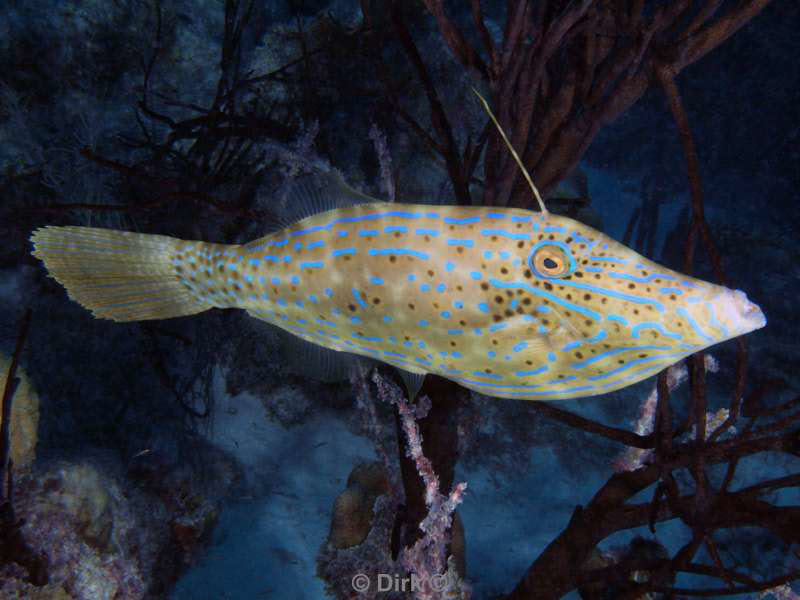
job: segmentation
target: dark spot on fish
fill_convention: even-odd
[[[237,291],[241,291],[241,286],[237,283],[234,284],[234,289]]]
[[[465,326],[466,324],[467,323],[463,320],[460,320],[459,323],[461,326]]]
[[[456,347],[456,342],[454,341],[450,341],[450,346],[452,347]]]
[[[586,247],[586,245],[584,244],[580,244],[579,247],[581,249],[585,249]]]
[[[524,243],[523,241],[519,241],[517,244],[517,247],[521,249],[524,245]],[[518,225],[519,227],[519,224]]]
[[[513,297],[513,292],[507,289],[506,294],[509,298]]]
[[[544,282],[544,288],[547,290],[552,290],[553,288],[552,284],[551,284],[548,282]]]
[[[522,227],[522,223],[517,223],[516,226],[517,228],[521,228]]]
[[[498,346],[498,341],[495,339],[493,339],[492,342],[492,344],[496,346],[497,344]]]
[[[532,274],[530,270],[528,269],[526,269],[524,273],[524,276],[527,278],[531,278],[532,276]]]
[[[404,336],[404,340],[406,341],[410,341],[410,337],[408,336]]]
[[[599,274],[595,274],[594,277],[596,279],[600,279],[601,277],[601,275]]]
[[[531,365],[533,364],[531,360],[526,360],[525,363],[530,366]]]
[[[576,271],[574,274],[575,277],[577,278],[581,278],[583,277],[583,273],[579,271]]]
[[[380,303],[381,302],[380,298],[376,297],[377,298],[374,298],[372,302],[376,305]]]
[[[510,317],[514,315],[514,311],[510,309],[506,309],[505,314],[508,317]],[[522,309],[519,309],[520,312],[522,312]]]
[[[555,238],[556,237],[552,234],[551,233],[548,237],[549,240],[554,240]]]
[[[565,243],[568,244],[572,242],[572,237],[568,237],[565,239]]]
[[[425,241],[428,242],[430,241],[430,237],[427,235],[425,235],[424,238]]]
[[[432,270],[428,270],[427,273],[429,277],[433,277],[434,275],[434,271]]]
[[[586,302],[587,301],[591,300],[591,295],[589,294],[584,294],[583,298]]]
[[[408,307],[410,310],[414,310],[415,309],[415,305],[413,303],[409,303],[408,306]]]
[[[498,322],[502,321],[502,316],[499,314],[494,314],[493,316],[493,320],[496,322]]]
[[[571,294],[567,294],[566,297],[567,300],[572,300],[572,296]]]
[[[499,304],[502,304],[504,300],[503,300],[502,296],[499,295],[495,297],[495,302]]]
[[[643,276],[647,276],[647,271],[642,270],[641,272]]]
[[[390,255],[389,257],[389,261],[392,263],[396,262],[396,256],[394,255]]]
[[[539,234],[538,239],[538,240],[542,240],[544,238],[544,234]]]
[[[459,246],[458,248],[457,246],[457,253],[462,254],[463,254],[463,247]]]
[[[351,256],[349,255],[343,255],[343,259],[346,261],[349,261],[351,258]]]
[[[487,367],[484,371],[488,374],[491,374],[492,372],[492,370],[488,368]]]
[[[278,293],[278,291],[276,287],[273,287],[272,289],[273,293],[277,295]],[[225,289],[224,287],[223,289]]]
[[[586,326],[590,326],[594,323],[590,320],[588,319],[584,321]]]
[[[531,300],[530,297],[526,297],[522,299],[522,304],[526,305],[526,306],[531,304]]]
[[[349,303],[348,308],[351,312],[355,312],[356,308],[355,305]]]
[[[634,289],[636,288],[635,284],[631,283],[629,283],[627,287],[629,288],[627,289]]]
[[[485,282],[481,284],[481,289],[484,290],[488,290],[489,288],[489,287],[488,283]]]
[[[672,301],[676,300],[676,296],[673,294],[672,293],[669,297]]]
[[[517,295],[521,295],[523,294],[523,290],[521,289],[517,289]]]
[[[454,230],[454,226],[452,225],[451,224],[449,228],[451,231]]]
[[[653,338],[657,338],[658,337],[658,333],[655,331],[651,331],[651,335]]]
[[[402,235],[401,232],[394,232],[394,236],[395,238],[399,238]]]
[[[504,267],[501,268],[501,272],[502,274],[506,274],[508,273],[508,269]]]
[[[638,357],[641,358],[646,358],[647,356],[647,354],[639,354]]]
[[[601,299],[601,303],[604,304],[608,303],[607,302],[607,298],[603,297]]]
[[[623,364],[626,362],[622,359],[618,359],[618,364]]]
[[[637,315],[639,314],[639,310],[638,309],[634,309],[633,312],[636,316]]]
[[[497,241],[497,236],[491,236],[491,241]]]
[[[437,302],[433,302],[433,304],[432,304],[435,309],[438,309],[439,308],[439,304]]]
[[[463,291],[463,287],[461,285],[457,285],[459,286],[456,286],[457,291]]]
[[[576,352],[575,355],[576,358],[581,359],[583,358],[583,354],[580,352]]]
[[[291,286],[291,288],[290,288],[292,292],[296,292],[296,286]],[[252,287],[252,284],[250,284],[250,287]]]
[[[603,344],[604,348],[606,349],[610,349],[611,347],[611,345],[606,343],[607,344]]]

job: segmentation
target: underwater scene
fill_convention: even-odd
[[[800,599],[800,347],[797,326],[800,266],[800,4],[787,0],[71,0],[29,0],[0,7],[0,600],[475,600]]]

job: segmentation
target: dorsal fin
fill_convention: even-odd
[[[359,192],[348,185],[337,170],[333,169],[326,171],[319,168],[312,168],[295,176],[285,184],[283,193],[276,204],[275,210],[278,228],[283,228],[307,217],[330,210],[362,204],[380,202],[380,200]]]
[[[497,129],[522,172],[532,191],[539,204],[541,212],[546,215],[548,212],[541,196],[527,170],[523,164],[519,156],[513,147],[499,123],[492,112],[487,102],[479,92],[474,88],[472,88],[473,92],[477,95],[484,108]]]

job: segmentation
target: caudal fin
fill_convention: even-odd
[[[34,231],[31,237],[34,247],[33,254],[43,261],[50,275],[65,287],[69,297],[91,311],[95,317],[121,321],[131,321],[168,318],[199,313],[212,307],[196,297],[173,265],[173,259],[180,256],[180,248],[188,242],[161,235],[143,234],[96,228],[71,226],[65,227],[48,226]]]

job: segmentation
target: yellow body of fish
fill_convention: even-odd
[[[81,227],[46,227],[33,232],[34,252],[73,298],[99,317],[122,321],[166,318],[197,313],[212,308],[238,308],[316,344],[377,359],[414,373],[435,373],[491,396],[543,400],[598,395],[642,380],[697,350],[764,326],[764,315],[743,293],[676,273],[645,258],[601,233],[567,217],[518,209],[407,204],[367,203],[318,213],[275,233],[243,245],[224,245],[159,236]]]

